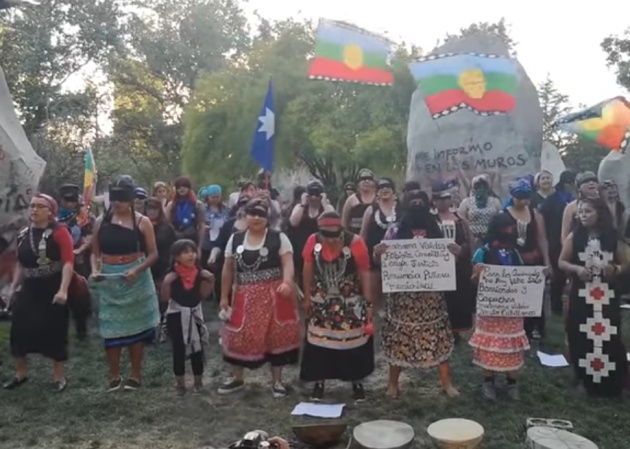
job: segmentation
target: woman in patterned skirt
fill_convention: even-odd
[[[399,378],[403,367],[411,368],[415,367],[428,368],[438,366],[443,390],[450,397],[458,396],[460,392],[452,385],[449,364],[449,359],[453,349],[454,342],[443,292],[400,292],[390,294],[386,301],[386,315],[382,333],[384,355],[390,366],[389,375],[388,396],[396,398],[400,395]],[[426,238],[442,238],[442,233],[435,219],[430,212],[428,195],[424,192],[416,190],[407,193],[404,198],[401,222],[387,232],[384,240]],[[386,244],[380,244],[375,247],[375,257],[379,259],[387,249]],[[456,257],[459,253],[461,248],[453,242],[448,248]]]
[[[584,198],[578,201],[578,222],[574,230],[566,239],[561,252],[559,264],[560,268],[573,278],[569,304],[567,329],[571,362],[577,377],[590,395],[603,396],[620,396],[626,383],[628,372],[628,363],[621,333],[622,326],[619,296],[615,290],[614,285],[619,276],[627,271],[627,266],[622,267],[619,263],[627,263],[618,241],[612,218],[606,202],[602,199]]]
[[[304,283],[304,307],[308,322],[307,338],[304,349],[300,376],[302,380],[315,383],[310,400],[322,400],[324,393],[324,381],[330,379],[352,382],[354,400],[359,401],[366,399],[361,381],[374,371],[374,350],[370,326],[372,315],[372,292],[370,276],[370,263],[365,242],[358,236],[343,230],[340,215],[333,211],[322,214],[318,220],[318,233],[311,235],[307,241],[303,251],[304,263],[303,277]]]
[[[484,369],[484,381],[482,385],[482,393],[487,399],[496,400],[495,378],[497,373],[507,373],[507,392],[509,397],[514,400],[518,400],[520,396],[516,380],[517,371],[523,366],[525,351],[529,349],[529,343],[524,330],[524,318],[512,317],[500,317],[476,316],[475,329],[469,343],[474,349],[473,363]],[[506,213],[502,213],[495,216],[490,223],[486,239],[487,243],[476,251],[473,257],[473,281],[477,283],[485,264],[494,265],[517,266],[523,265],[523,261],[517,247],[518,234],[512,217]]]
[[[227,380],[219,389],[219,394],[228,394],[244,388],[244,368],[255,369],[269,362],[272,368],[272,390],[274,398],[286,396],[287,392],[282,382],[282,370],[285,365],[294,364],[298,361],[301,333],[294,282],[294,273],[291,243],[284,233],[270,229],[268,225],[269,203],[263,199],[257,198],[250,201],[245,208],[248,230],[232,234],[225,249],[225,262],[222,273],[222,291],[220,305],[223,314],[227,319],[221,333],[225,361],[231,365],[233,377]]]

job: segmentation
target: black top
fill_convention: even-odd
[[[169,268],[170,256],[171,258],[170,251],[172,245],[176,240],[176,236],[175,231],[171,224],[165,222],[160,224],[154,225],[154,229],[156,241],[156,245],[158,254],[158,259],[151,268],[152,275],[154,279],[160,279],[165,275]]]
[[[350,209],[349,216],[349,223],[348,230],[356,234],[360,233],[363,217],[366,210],[371,204],[367,203],[364,203],[359,194],[357,192],[356,196],[359,201],[359,203],[354,206]]]
[[[60,224],[54,223],[47,228],[30,228],[24,231],[18,238],[18,248],[17,255],[21,266],[25,268],[37,268],[41,265],[37,262],[39,258],[39,245],[47,229],[50,233],[46,239],[46,257],[52,262],[57,262],[61,260],[61,249],[54,239],[52,234]],[[32,232],[32,243],[29,233]]]
[[[238,247],[244,244],[246,231],[241,231],[234,233],[232,244],[232,253],[234,258],[242,260],[242,263],[237,260],[236,267],[237,272],[251,272],[252,269],[245,268],[256,265],[256,271],[277,268],[281,268],[281,258],[279,254],[281,245],[280,232],[269,229],[266,236],[265,241],[262,247],[267,249],[267,255],[261,254],[261,250],[251,250],[243,249],[242,255],[238,253]],[[260,264],[257,263],[260,258]]]
[[[139,227],[141,218],[134,222],[134,228],[132,229],[113,223],[105,218],[103,221],[101,227],[98,233],[98,239],[101,252],[108,255],[127,255],[142,252],[146,252],[146,245],[144,237]]]
[[[200,285],[203,280],[201,270],[200,270],[195,279],[193,287],[189,290],[185,289],[183,283],[178,276],[171,284],[171,299],[181,306],[186,307],[193,308],[200,304],[201,300],[201,292]]]
[[[556,191],[545,199],[539,210],[545,222],[545,227],[551,253],[559,252],[562,245],[561,238],[562,223],[564,211],[567,205],[565,201],[560,195],[558,191]]]
[[[523,245],[518,244],[518,249],[521,254],[530,252],[538,249],[537,232],[537,225],[536,221],[535,212],[532,206],[529,207],[530,215],[530,220],[527,226],[525,241]],[[518,221],[510,212],[508,208],[503,211],[513,220],[514,226],[518,226]]]

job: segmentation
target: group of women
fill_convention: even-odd
[[[619,297],[623,287],[617,282],[626,269],[623,239],[628,237],[628,220],[613,183],[600,184],[593,173],[563,173],[555,187],[550,173],[540,172],[533,180],[519,179],[510,186],[510,199],[504,204],[492,192],[490,180],[485,174],[473,179],[471,196],[453,205],[453,182],[433,186],[430,198],[415,181],[406,183],[399,202],[393,179],[376,179],[370,170],[362,169],[355,184],[345,186],[347,198],[335,211],[318,180],[296,190],[292,203],[282,208],[264,175],[257,183],[243,182],[232,207],[223,205],[220,186],[206,186],[195,196],[189,179],[177,178],[174,198],[166,199],[166,184],[157,183],[150,198],[126,176],[109,186],[106,212],[96,220],[90,240],[91,290],[99,301],[99,325],[109,361],[109,391],[139,388],[144,344],[151,339],[165,309],[159,310],[156,292],[170,268],[170,248],[178,238],[197,242],[199,263],[216,274],[215,292],[220,299],[223,357],[231,367],[231,376],[218,388],[221,395],[236,392],[245,387],[245,370],[271,364],[271,392],[276,398],[288,394],[282,379],[282,367],[298,362],[302,350],[300,378],[313,383],[312,400],[323,399],[326,380],[335,379],[350,382],[355,400],[366,398],[362,381],[374,371],[374,308],[382,310],[382,347],[389,366],[388,396],[399,397],[401,369],[438,367],[443,391],[452,398],[460,394],[451,381],[449,361],[456,340],[465,332],[473,330],[469,343],[474,349],[474,363],[484,370],[482,392],[489,400],[497,398],[496,374],[506,373],[508,398],[520,398],[515,375],[523,364],[529,338],[544,338],[544,311],[539,318],[478,317],[475,321],[475,287],[486,265],[545,265],[551,281],[552,311],[562,312],[562,296],[568,275],[571,291],[566,323],[571,359],[577,376],[591,394],[619,395],[627,379],[627,363],[620,333]],[[37,194],[31,202],[31,226],[20,235],[19,263],[12,288],[21,286],[12,329],[12,351],[17,360],[16,375],[4,388],[13,389],[27,381],[25,356],[36,351],[55,361],[55,388],[62,391],[67,386],[62,365],[67,356],[67,311],[64,303],[72,295],[75,279],[72,240],[67,228],[59,224],[55,199]],[[405,292],[383,295],[380,283],[380,258],[389,250],[383,240],[447,237],[451,242],[447,247],[456,259],[457,286],[454,292]],[[125,346],[130,351],[131,373],[125,381],[121,375],[120,354]]]

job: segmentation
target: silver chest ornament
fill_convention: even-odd
[[[314,247],[314,253],[318,271],[326,290],[328,296],[340,296],[341,292],[340,293],[339,285],[345,274],[347,263],[351,256],[351,249],[345,245],[342,250],[343,258],[334,262],[323,262],[321,256],[322,244],[318,242]]]
[[[528,223],[518,220],[517,221],[517,234],[518,236],[517,241],[517,245],[521,247],[524,247],[526,243]]]

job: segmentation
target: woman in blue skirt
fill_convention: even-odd
[[[99,302],[99,317],[100,333],[104,339],[108,362],[110,379],[108,388],[110,392],[120,390],[131,391],[140,387],[142,358],[145,343],[153,339],[155,329],[159,322],[159,315],[156,291],[149,268],[158,258],[156,243],[153,227],[149,219],[134,210],[133,204],[135,196],[133,180],[129,176],[124,176],[109,188],[110,207],[105,214],[97,220],[94,231],[92,255],[92,289]],[[131,364],[131,375],[124,383],[120,371],[120,358],[123,346],[128,348]]]

